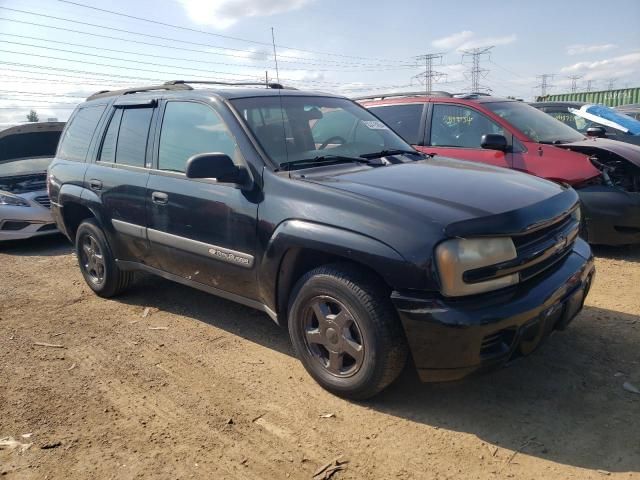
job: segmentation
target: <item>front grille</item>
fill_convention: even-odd
[[[579,221],[574,214],[570,213],[556,219],[550,224],[530,232],[512,237],[517,253],[517,258],[499,264],[467,271],[463,277],[466,283],[475,283],[489,280],[512,274],[519,273],[521,282],[537,275],[551,267],[567,255],[572,249],[579,232]]]
[[[48,196],[46,195],[42,195],[44,196],[38,196],[34,198],[35,201],[42,206],[46,208],[50,208],[51,206],[51,202]]]

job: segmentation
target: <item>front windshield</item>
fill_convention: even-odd
[[[484,103],[485,106],[504,119],[531,139],[532,141],[540,143],[568,143],[583,140],[584,136],[580,134],[570,127],[560,121],[541,111],[525,103],[514,101],[507,101],[505,102],[490,102]]]
[[[346,99],[315,96],[267,96],[232,100],[231,102],[238,111],[264,150],[277,165],[324,156],[341,156],[356,157],[386,150],[414,150],[410,146],[367,110]]]

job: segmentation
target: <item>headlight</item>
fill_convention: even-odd
[[[439,244],[436,248],[436,262],[442,285],[442,294],[446,296],[459,296],[476,294],[506,287],[519,283],[519,277],[517,273],[497,278],[474,283],[465,282],[463,276],[466,271],[494,265],[503,262],[515,259],[517,254],[513,241],[507,237],[501,238],[453,239]]]
[[[0,191],[0,205],[17,206],[24,206],[28,207],[31,205],[27,201],[20,197],[7,192]]]
[[[581,208],[579,205],[574,211],[572,214],[572,216],[580,225],[582,219]]]

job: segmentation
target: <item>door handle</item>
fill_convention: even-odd
[[[168,202],[168,196],[166,193],[160,192],[152,192],[151,198],[154,203],[162,205],[166,205]]]
[[[100,190],[103,188],[103,184],[102,181],[95,179],[90,179],[89,182],[90,188],[93,190]]]

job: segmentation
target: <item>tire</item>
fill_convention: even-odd
[[[103,232],[94,219],[87,219],[82,222],[76,231],[75,248],[80,269],[85,280],[89,287],[99,296],[107,298],[115,296],[127,288],[133,278],[133,272],[123,271],[117,266],[110,247]]]
[[[389,293],[382,283],[371,278],[371,275],[356,267],[348,264],[331,264],[314,269],[303,276],[296,284],[292,293],[288,311],[288,324],[290,336],[296,353],[310,375],[325,389],[341,397],[359,400],[363,400],[374,396],[394,381],[404,368],[408,355],[408,346],[397,314],[389,298]]]

